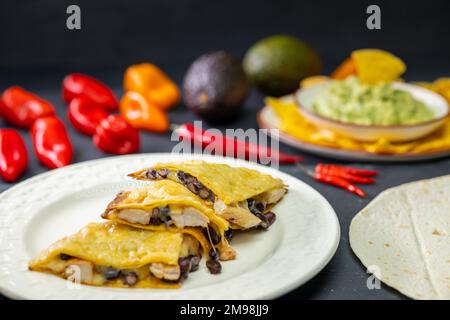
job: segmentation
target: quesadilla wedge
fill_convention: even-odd
[[[75,234],[57,241],[29,262],[29,270],[51,273],[69,280],[89,285],[113,287],[156,288],[176,288],[180,286],[181,280],[187,277],[188,273],[197,270],[202,254],[202,250],[208,252],[209,244],[199,230],[187,228],[180,232],[171,232],[167,231],[157,232],[139,229],[109,221],[101,223],[90,223]]]
[[[224,164],[210,163],[198,160],[157,164],[154,166],[129,174],[133,178],[140,180],[171,180],[183,185],[200,198],[212,205],[216,214],[230,222],[232,229],[249,229],[255,227],[267,228],[275,221],[275,215],[271,210],[274,205],[280,201],[288,190],[281,180],[248,168],[238,167],[232,167]]]
[[[215,214],[214,210],[202,199],[196,196],[183,186],[175,182],[168,180],[161,180],[143,187],[137,188],[119,193],[116,197],[107,207],[105,211],[102,215],[103,218],[133,226],[137,228],[152,230],[174,230],[195,227],[203,229],[204,233],[207,238],[218,252],[219,256],[221,260],[230,260],[236,258],[236,253],[232,247],[228,244],[226,231],[229,229],[229,223],[223,218]]]

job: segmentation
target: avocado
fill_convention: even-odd
[[[261,40],[254,44],[246,53],[243,64],[246,74],[259,90],[266,94],[279,96],[291,93],[298,89],[300,81],[307,77],[319,74],[322,68],[321,60],[317,52],[304,42],[296,37],[285,35],[275,35]]]
[[[250,89],[250,85],[243,69],[240,61],[224,51],[218,51],[205,54],[196,59],[189,68],[183,82],[184,101],[189,109],[205,119],[212,121],[219,122],[228,120],[236,115],[241,109]]]

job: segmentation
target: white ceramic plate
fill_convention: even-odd
[[[410,84],[397,82],[393,83],[393,87],[410,93],[416,99],[422,102],[433,112],[434,116],[433,120],[428,121],[412,125],[393,125],[389,126],[373,125],[360,125],[342,122],[320,116],[313,111],[313,103],[315,98],[322,90],[331,85],[331,82],[326,82],[303,89],[298,90],[295,95],[296,101],[303,116],[319,127],[333,131],[343,136],[362,141],[375,141],[381,138],[385,138],[393,142],[399,142],[410,141],[421,138],[431,133],[444,124],[449,113],[449,107],[445,99],[436,93],[422,87]]]
[[[279,139],[280,141],[297,149],[303,151],[316,155],[333,159],[349,161],[380,162],[409,162],[435,159],[450,156],[450,149],[446,150],[425,152],[423,153],[407,153],[391,155],[377,154],[361,151],[340,149],[317,145],[310,143],[304,142],[286,133],[280,131],[275,138]],[[270,106],[266,106],[257,114],[257,121],[260,127],[266,129],[279,129],[279,118]]]
[[[334,254],[339,241],[340,231],[338,220],[330,204],[316,191],[298,179],[271,168],[240,160],[229,158],[195,155],[157,154],[140,154],[84,162],[38,175],[11,188],[0,195],[0,292],[12,298],[39,299],[267,299],[277,297],[298,287],[313,277],[327,264]],[[180,289],[123,289],[94,287],[82,285],[74,287],[69,282],[52,275],[28,271],[27,262],[50,244],[62,237],[74,233],[89,222],[102,220],[98,216],[116,193],[123,189],[142,184],[127,178],[126,174],[158,162],[184,160],[202,157],[206,161],[226,163],[235,166],[254,168],[280,178],[289,186],[289,192],[274,210],[277,214],[277,220],[268,231],[251,232],[236,236],[232,242],[238,253],[237,260],[222,263],[223,270],[220,275],[212,275],[207,272],[203,260],[199,271],[191,274]]]

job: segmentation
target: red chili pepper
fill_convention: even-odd
[[[120,115],[111,115],[100,122],[93,137],[94,144],[101,150],[108,153],[117,154],[127,154],[139,151],[140,139],[138,130],[133,127]]]
[[[240,141],[235,138],[230,138],[223,135],[216,135],[196,127],[192,124],[186,123],[175,129],[182,139],[187,139],[192,143],[203,148],[208,146],[216,141],[219,141],[213,153],[218,154],[225,155],[228,145],[233,149],[233,156],[236,157],[242,154],[247,160],[251,158],[256,159],[260,161],[262,156],[276,160],[284,164],[295,163],[303,160],[303,157],[294,155],[290,155],[277,151],[275,151],[271,148],[252,143]]]
[[[36,120],[31,129],[31,134],[35,153],[37,158],[46,166],[52,169],[61,167],[71,163],[73,155],[73,149],[65,127],[62,121],[56,117],[44,117]]]
[[[108,112],[101,106],[93,103],[85,98],[80,96],[75,98],[70,101],[68,109],[68,118],[72,125],[79,131],[84,134],[92,136],[95,132],[96,128],[100,123],[104,119],[108,117]]]
[[[335,176],[326,175],[319,173],[315,172],[314,177],[316,180],[324,183],[336,186],[349,191],[363,198],[367,195],[365,193],[364,191],[348,181],[342,178]]]
[[[378,175],[378,171],[370,170],[360,169],[349,167],[331,164],[322,164],[323,170],[328,170],[333,172],[336,174],[347,174],[363,176],[374,176]]]
[[[25,144],[22,138],[16,130],[10,129],[0,129],[0,174],[5,181],[9,182],[13,182],[26,170],[28,163],[28,156]]]
[[[82,96],[92,102],[92,103],[100,105],[109,110],[116,110],[118,107],[118,102],[112,90],[107,86],[93,77],[78,73],[74,73],[64,77],[62,88],[62,93],[64,101],[68,104],[74,97]]]
[[[41,117],[51,116],[55,114],[54,106],[49,102],[22,88],[17,86],[13,86],[4,91],[2,97],[3,104],[2,109],[2,116],[10,123],[23,128],[30,128],[35,120]]]
[[[334,176],[342,178],[350,182],[365,184],[371,184],[375,182],[375,179],[371,178],[372,177],[354,175],[342,170],[338,170],[332,169],[334,168],[329,165],[325,165],[320,163],[315,167],[315,172],[320,174]]]

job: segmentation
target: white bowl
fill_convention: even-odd
[[[445,122],[449,112],[449,107],[445,99],[439,95],[427,89],[414,85],[397,82],[393,84],[394,87],[411,93],[416,99],[421,101],[427,105],[433,112],[435,116],[433,120],[411,125],[392,125],[388,126],[376,125],[363,125],[348,123],[323,117],[315,113],[312,109],[313,102],[317,94],[331,84],[331,82],[326,82],[303,89],[298,90],[295,95],[295,99],[303,116],[319,127],[335,132],[343,136],[362,141],[375,141],[381,138],[384,138],[392,142],[401,142],[414,140],[425,136],[436,130]]]

